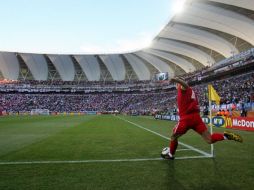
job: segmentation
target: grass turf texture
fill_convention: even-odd
[[[153,161],[123,162],[85,163],[66,164],[61,163],[9,165],[0,165],[0,189],[203,189],[251,189],[254,185],[254,165],[253,161],[254,155],[254,143],[253,132],[237,131],[245,139],[243,144],[227,141],[215,144],[216,158],[178,160],[170,161],[157,160]],[[137,127],[114,116],[26,116],[22,117],[0,117],[0,162],[41,161],[92,160],[107,160],[149,158],[158,158],[162,148],[168,145],[168,140]],[[149,117],[138,117],[118,116],[168,137],[171,132],[174,122],[155,120]],[[209,148],[196,133],[189,131],[180,141],[208,152]],[[195,156],[200,154],[193,151],[179,151],[176,156]],[[224,131],[216,127],[215,131]],[[179,145],[179,149],[185,148]]]

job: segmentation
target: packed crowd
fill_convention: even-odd
[[[253,96],[254,94],[254,72],[252,72],[245,74],[241,75],[214,81],[210,83],[216,90],[221,98],[220,104],[230,104],[247,103],[254,102]],[[207,84],[201,84],[203,85],[198,85],[193,88],[198,95],[201,106],[207,105],[207,93],[208,95],[207,88]]]
[[[104,112],[115,111],[115,110],[128,113],[133,112],[144,113],[150,113],[158,111],[165,111],[173,109],[175,107],[176,99],[176,91],[171,89],[163,92],[135,93],[126,92],[116,93],[106,93],[84,94],[78,94],[74,93],[66,94],[42,94],[20,93],[0,93],[0,101],[1,109],[10,112],[15,112],[30,111],[33,109],[48,109],[52,112],[69,112],[92,111]],[[223,80],[215,81],[212,84],[221,97],[221,104],[228,104],[232,103],[237,104],[242,102],[247,103],[253,101],[254,83],[254,72],[235,77],[229,78]],[[193,86],[199,100],[201,106],[207,106],[207,84]]]
[[[167,103],[170,96],[166,93],[142,94],[114,93],[92,94],[88,95],[72,94],[65,95],[61,94],[16,94],[0,94],[0,100],[2,109],[8,112],[21,112],[25,111],[29,112],[33,109],[48,109],[52,112],[72,112],[93,111],[104,112],[117,111],[121,111],[128,112],[135,111],[143,113],[153,111],[165,109],[169,106]]]
[[[129,80],[123,81],[71,81],[53,80],[42,81],[36,80],[2,80],[4,81],[0,81],[0,84],[9,84],[9,85],[13,84],[18,85],[37,86],[37,85],[42,86],[83,86],[96,86],[96,85],[100,86],[119,85],[119,86],[124,85],[143,85],[141,84],[147,85],[145,84],[152,82],[150,81],[141,81],[143,80],[137,81],[133,81]]]

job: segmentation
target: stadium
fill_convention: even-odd
[[[254,122],[254,0],[186,0],[181,14],[176,14],[155,37],[149,47],[132,52],[109,54],[47,54],[0,51],[0,189],[203,189],[253,189],[254,168],[253,159],[254,140],[253,136]],[[180,138],[175,160],[163,160],[160,156],[162,148],[167,147],[171,132],[179,119],[177,110],[175,85],[167,79],[180,76],[192,87],[198,97],[202,119],[210,129],[216,132],[231,131],[239,134],[244,138],[243,143],[225,142],[212,145],[204,143],[201,137],[191,130],[187,134]],[[212,85],[220,97],[219,105],[208,100],[208,85]]]

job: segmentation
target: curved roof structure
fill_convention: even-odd
[[[156,72],[167,72],[172,76],[194,71],[205,66],[210,66],[232,56],[249,49],[254,46],[254,0],[186,0],[183,12],[175,15],[153,40],[152,45],[148,48],[134,52],[123,54],[85,55],[52,55],[30,54],[7,52],[0,52],[0,77],[14,80],[19,79],[30,79],[41,80],[54,79],[66,81],[78,80],[82,80],[80,76],[84,76],[83,80],[93,81],[112,80],[119,81],[129,79],[130,75],[139,80],[150,80]],[[26,74],[21,73],[26,72]]]
[[[174,22],[204,27],[216,30],[233,35],[246,41],[254,45],[254,38],[253,34],[254,26],[254,20],[236,12],[219,7],[214,5],[206,4],[194,1],[190,3],[186,3],[186,9],[184,14],[178,15],[173,19]]]
[[[190,45],[188,45],[184,43],[175,41],[168,39],[159,39],[157,42],[153,43],[152,48],[152,49],[163,50],[163,51],[175,53],[187,56],[200,62],[203,66],[207,66],[210,64],[216,63],[215,62],[215,61],[210,55],[203,51],[197,48]]]
[[[149,69],[148,69],[143,61],[134,55],[132,54],[126,54],[124,55],[125,57],[128,61],[132,67],[137,76],[139,80],[149,80],[150,78],[150,74],[151,76]]]
[[[147,53],[143,51],[139,51],[141,52],[134,53],[138,56],[151,64],[160,72],[168,72],[169,74],[169,76],[174,76],[174,72],[170,65],[158,58]]]
[[[74,80],[75,72],[73,63],[69,55],[48,55],[49,58],[57,70],[60,75],[61,79],[64,81],[72,81]]]
[[[112,77],[114,81],[120,81],[125,79],[125,76],[126,72],[123,60],[121,59],[119,55],[101,55],[100,57],[106,66]]]
[[[31,72],[35,80],[47,80],[48,76],[48,68],[47,63],[43,55],[37,54],[28,54],[22,53],[20,54],[27,66]]]
[[[171,53],[164,52],[156,50],[150,49],[144,51],[147,53],[149,53],[163,58],[175,64],[180,66],[185,72],[191,72],[195,71],[195,67],[188,61]]]
[[[99,63],[95,56],[91,55],[74,55],[75,59],[77,60],[81,67],[83,71],[87,77],[89,81],[99,81],[100,79],[100,68]]]
[[[12,80],[17,80],[19,75],[20,67],[20,66],[15,54],[10,52],[1,52],[0,55],[0,71],[1,71],[4,78]]]
[[[210,32],[195,28],[196,27],[178,24],[173,25],[175,26],[167,26],[158,36],[162,38],[177,40],[182,42],[186,42],[194,44],[205,47],[212,50],[220,53],[225,57],[230,57],[232,54],[232,52],[239,53],[239,51],[235,46],[225,39],[217,35]]]

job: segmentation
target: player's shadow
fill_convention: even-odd
[[[219,163],[217,162],[215,158],[212,158],[213,168],[213,174],[211,174],[214,178],[215,176],[220,179],[221,179],[225,178],[225,174],[221,171],[221,167]],[[221,183],[215,182],[216,184],[216,189],[230,189],[232,188],[227,186],[223,183]],[[221,181],[223,181],[222,179]]]
[[[166,174],[167,178],[166,181],[168,189],[172,190],[172,189],[177,190],[179,190],[177,189],[182,190],[186,189],[179,181],[176,176],[176,172],[175,165],[173,160],[168,160],[170,161],[165,161],[165,166],[166,164],[168,169],[167,172],[167,176]]]
[[[199,166],[201,165],[199,164],[196,163],[199,162],[202,164],[202,160],[193,160],[193,162],[196,162],[194,165],[185,164],[183,160],[173,160],[165,161],[165,163],[167,170],[166,178],[166,183],[167,189],[180,190],[190,189],[201,190],[213,190],[224,189],[226,190],[230,188],[222,183],[224,182],[218,183],[218,178],[222,178],[221,179],[225,178],[224,174],[223,173],[220,169],[220,165],[216,162],[216,159],[211,159],[209,160],[208,160],[210,168],[206,169],[210,171],[206,177],[206,180],[202,180],[201,179],[203,178],[205,173],[201,171],[205,169]],[[185,169],[190,175],[186,179],[186,175],[182,176],[185,172],[181,166],[185,165]],[[198,177],[200,179],[200,183],[194,183],[189,179],[193,179],[191,178],[194,177],[196,181]],[[193,169],[193,171],[197,171],[197,173],[192,173],[191,169]],[[182,164],[179,162],[183,162]]]

